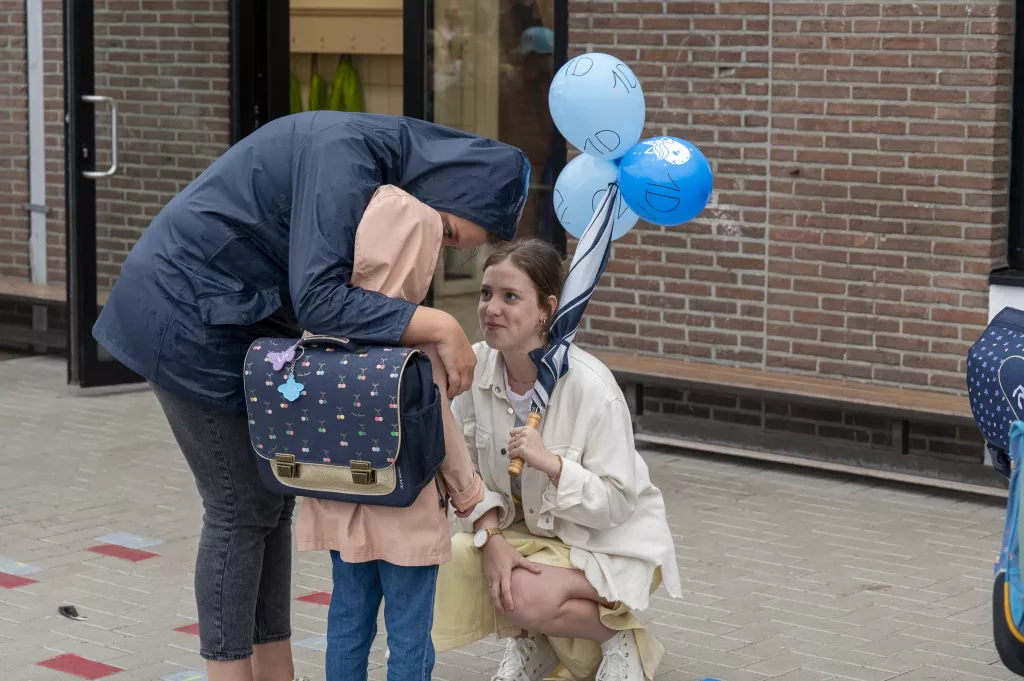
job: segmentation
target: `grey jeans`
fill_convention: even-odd
[[[195,569],[195,591],[199,620],[201,656],[207,660],[228,661],[251,657],[253,645],[290,639],[291,523],[295,499],[270,492],[263,485],[255,464],[246,415],[218,412],[179,397],[151,384],[194,477],[205,510]]]

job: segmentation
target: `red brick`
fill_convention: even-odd
[[[131,562],[138,562],[150,559],[158,556],[159,554],[147,551],[106,544],[90,547],[86,550],[105,556],[112,557]]]
[[[322,591],[320,592],[313,592],[297,598],[296,600],[303,602],[326,606],[330,606],[331,592]]]
[[[100,679],[124,671],[120,668],[90,660],[74,654],[65,654],[36,663],[39,666],[65,673],[85,679],[92,680]]]
[[[0,588],[9,589],[13,589],[37,583],[37,580],[21,576],[4,573],[0,572]]]

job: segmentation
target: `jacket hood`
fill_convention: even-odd
[[[415,119],[403,119],[402,131],[402,168],[398,186],[432,208],[472,221],[491,233],[506,240],[512,240],[515,236],[526,200],[530,175],[530,164],[525,154],[517,148],[494,140]]]

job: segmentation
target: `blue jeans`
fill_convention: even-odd
[[[326,668],[327,681],[366,681],[371,645],[377,633],[377,617],[382,598],[385,604],[384,615],[389,653],[387,681],[430,681],[436,654],[431,638],[437,566],[411,567],[397,566],[381,560],[358,563],[348,563],[342,560],[337,552],[332,551],[333,571],[333,591],[328,614]]]

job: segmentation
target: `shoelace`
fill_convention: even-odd
[[[523,671],[529,658],[536,653],[537,646],[535,642],[528,639],[511,639],[507,645],[505,655],[496,674],[492,677],[490,681],[516,681],[516,675]]]
[[[629,667],[624,651],[620,648],[604,652],[604,658],[598,672],[597,677],[601,681],[621,681],[626,678]]]

